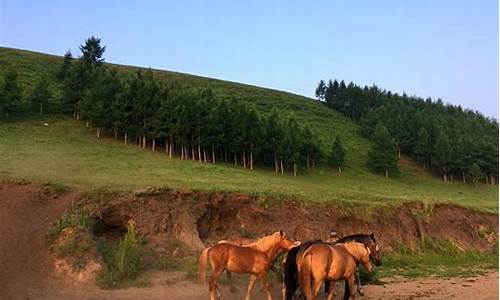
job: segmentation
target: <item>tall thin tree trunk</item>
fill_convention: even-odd
[[[462,181],[464,185],[466,182],[465,172],[463,170],[462,173]]]
[[[128,136],[126,132],[124,134],[124,144],[127,145],[128,141]]]
[[[40,109],[39,113],[40,111],[40,116],[44,115],[43,114],[43,104],[40,104]]]
[[[307,169],[309,172],[310,168],[310,156],[308,152],[307,157]]]
[[[216,159],[215,154],[214,145],[212,145],[212,163],[214,164],[216,163]]]
[[[275,166],[275,173],[278,173],[279,169],[278,171],[278,165],[277,154],[276,151],[274,156]]]
[[[490,175],[490,183],[493,185],[497,184],[496,183],[494,175]]]
[[[200,144],[198,144],[198,162],[202,162],[201,151]]]
[[[203,156],[204,160],[203,158],[204,163],[207,163],[207,158],[206,149],[203,149]]]
[[[485,182],[488,186],[489,183],[488,176],[489,175],[485,174]]]
[[[251,151],[250,154],[250,170],[253,170],[253,163],[254,165],[253,158],[253,151]]]
[[[338,170],[340,174],[342,172],[341,167],[342,166],[338,166]]]
[[[195,154],[196,156],[195,152],[195,149],[192,145],[191,147],[192,159],[194,162],[196,159]]]
[[[453,181],[454,179],[454,174],[452,174],[454,173],[450,174],[450,181]]]
[[[86,123],[85,127],[86,126],[87,129],[89,126],[89,121],[87,119]]]
[[[385,176],[387,180],[389,177],[388,171],[386,168],[385,172]]]
[[[243,167],[246,168],[246,153],[244,148],[243,150],[243,154],[242,158],[243,162]]]
[[[100,137],[100,128],[97,128],[96,131],[96,136],[98,140]]]
[[[399,145],[398,146],[398,158],[402,157],[401,156],[401,149]]]
[[[443,181],[446,182],[447,182],[447,174],[445,173],[443,173]]]
[[[294,175],[296,178],[297,174],[297,164],[295,161],[293,164],[293,169]]]
[[[181,157],[180,155],[181,159],[182,160],[183,160],[184,150],[183,146],[182,148],[181,146]]]
[[[224,150],[225,152],[225,162],[229,161],[228,160],[228,155],[226,146]]]
[[[169,145],[169,158],[173,158],[172,157],[173,144],[171,142]]]
[[[234,165],[237,166],[238,165],[237,162],[237,156],[235,152],[234,157]]]
[[[142,140],[142,148],[145,149],[147,144],[147,140],[146,135],[143,135]]]
[[[116,129],[114,129],[114,138],[117,139],[118,137],[118,133]]]
[[[166,141],[165,146],[165,152],[168,156],[169,150],[169,145],[168,141]]]
[[[153,138],[152,141],[152,151],[155,152],[155,147],[156,149],[155,145],[156,147],[155,142],[155,138]]]
[[[281,174],[284,175],[284,173],[283,162],[281,158],[280,162],[281,170]]]

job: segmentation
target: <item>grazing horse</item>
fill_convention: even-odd
[[[292,300],[299,286],[298,271],[296,261],[296,257],[301,255],[312,245],[323,242],[320,240],[303,242],[300,246],[290,250],[287,254],[285,263],[283,267],[283,299],[288,300]],[[382,261],[381,262],[382,257],[373,233],[371,234],[358,234],[346,236],[336,241],[335,243],[345,243],[351,241],[361,242],[371,249],[370,259],[377,266],[381,265]],[[346,289],[344,295],[344,299],[348,299],[350,295],[347,282],[346,283]],[[329,282],[325,282],[325,293],[329,294]],[[358,292],[360,289],[360,282],[356,271],[356,281],[358,284]]]
[[[250,300],[250,295],[257,278],[260,279],[266,292],[268,300],[272,300],[269,283],[267,277],[267,272],[278,254],[282,251],[287,251],[301,244],[299,242],[288,239],[283,231],[279,231],[262,238],[255,242],[255,247],[243,247],[228,243],[219,243],[211,247],[204,249],[200,255],[199,262],[199,279],[202,284],[205,280],[205,276],[207,260],[209,260],[212,268],[212,273],[209,286],[210,296],[211,300],[217,299],[217,295],[218,288],[217,283],[218,279],[224,270],[236,273],[250,273],[250,279],[245,298],[246,300]]]
[[[317,243],[312,245],[300,256],[295,257],[299,273],[299,280],[303,293],[307,300],[316,300],[323,281],[328,281],[334,284],[337,280],[344,279],[348,282],[351,298],[355,299],[356,293],[354,287],[357,264],[361,262],[369,273],[372,269],[370,257],[370,248],[361,243],[352,241],[346,243],[333,245],[326,243]],[[327,295],[327,300],[332,300],[335,292],[332,288]],[[311,279],[313,283],[311,288]]]

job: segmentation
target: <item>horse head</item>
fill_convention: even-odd
[[[279,233],[279,247],[284,250],[287,251],[288,251],[293,248],[298,246],[301,244],[300,241],[296,241],[292,239],[287,238],[285,232],[284,234],[283,230],[280,230]]]
[[[370,242],[366,245],[369,249],[370,255],[370,259],[376,266],[380,266],[382,263],[382,254],[380,250],[380,248],[377,242],[373,233],[371,233],[370,238]]]

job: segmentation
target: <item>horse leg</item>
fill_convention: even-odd
[[[251,274],[245,297],[245,300],[250,300],[250,298],[251,292],[254,286],[256,279],[257,279],[256,275],[252,274]]]
[[[216,300],[221,298],[218,294],[218,285],[217,283],[220,276],[224,270],[224,267],[220,267],[216,268],[213,268],[213,269],[209,285],[210,297],[211,300]]]
[[[362,296],[364,296],[364,290],[363,290],[359,276],[359,272],[360,271],[356,270],[355,275],[355,280],[357,284],[357,289],[358,293]]]
[[[349,290],[349,294],[351,299],[354,300],[356,299],[356,291],[354,287],[355,287],[355,275],[353,275],[346,279],[346,280]]]
[[[232,279],[232,273],[230,271],[226,270],[226,276],[228,280],[230,292],[233,293],[234,293],[238,290],[237,289]]]
[[[319,277],[320,278],[314,278],[313,296],[313,299],[316,300],[318,298],[319,292],[321,288],[323,282],[323,278]]]
[[[330,281],[325,281],[325,288],[327,283],[329,284],[329,290],[326,292],[327,296],[327,300],[334,300],[335,292],[335,285],[336,281],[332,280]],[[326,291],[326,288],[325,289]]]
[[[273,300],[271,292],[271,288],[267,277],[267,272],[264,272],[260,274],[259,277],[262,283],[262,285],[265,291],[267,296],[267,300]]]

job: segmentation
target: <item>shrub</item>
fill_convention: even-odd
[[[133,225],[130,225],[124,238],[116,245],[101,245],[99,249],[103,258],[105,265],[103,269],[98,273],[96,279],[98,284],[104,287],[110,288],[115,287],[121,284],[125,281],[134,278],[138,275],[140,267],[140,253],[141,239],[137,234]]]

